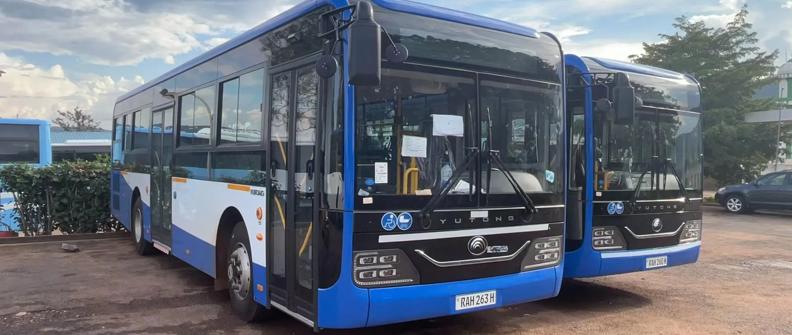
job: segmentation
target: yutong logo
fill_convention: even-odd
[[[662,222],[660,218],[654,218],[651,225],[652,230],[657,233],[661,231],[663,227],[663,226]]]
[[[487,241],[484,237],[480,236],[475,236],[469,240],[468,245],[468,250],[471,254],[475,256],[479,256],[485,253],[489,254],[502,253],[506,253],[509,249],[507,245],[501,245],[489,246]]]
[[[448,223],[461,224],[466,221],[470,223],[474,223],[478,220],[483,223],[488,223],[493,222],[497,223],[506,222],[511,223],[515,221],[516,217],[513,215],[498,215],[500,216],[478,218],[472,217],[467,218],[463,217],[448,217],[437,220],[443,225]]]
[[[484,237],[480,236],[475,236],[469,240],[468,245],[468,250],[472,255],[479,256],[483,254],[487,251],[488,243]]]

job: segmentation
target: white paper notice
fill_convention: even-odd
[[[464,137],[464,120],[462,116],[454,115],[436,114],[432,114],[433,122],[433,136],[445,136]]]
[[[388,182],[388,163],[386,162],[375,162],[374,166],[375,172],[375,184],[387,184]]]
[[[411,136],[406,135],[402,137],[402,141],[401,154],[404,157],[410,157],[427,158],[427,140],[425,137]]]
[[[525,142],[525,119],[519,118],[512,120],[512,141],[517,142]]]

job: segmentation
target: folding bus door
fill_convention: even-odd
[[[270,167],[271,181],[269,230],[270,298],[273,305],[311,324],[315,318],[314,305],[316,286],[314,273],[312,235],[316,229],[314,222],[314,190],[317,118],[320,104],[319,93],[320,81],[314,69],[313,62],[308,65],[274,71],[270,78]]]

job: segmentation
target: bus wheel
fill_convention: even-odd
[[[132,235],[133,239],[136,244],[136,250],[139,255],[149,255],[153,253],[153,245],[149,242],[144,239],[143,234],[143,216],[142,203],[139,197],[135,202],[132,209]]]
[[[250,246],[246,229],[243,222],[238,222],[234,228],[229,243],[228,253],[226,259],[227,270],[229,283],[229,295],[232,308],[237,315],[243,320],[247,322],[253,322],[262,320],[265,316],[265,308],[253,300],[252,264],[252,260],[250,252]]]

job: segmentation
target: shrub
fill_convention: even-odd
[[[105,154],[92,161],[79,160],[59,162],[43,168],[35,168],[25,165],[10,165],[0,170],[0,184],[4,185],[5,190],[14,194],[18,212],[17,219],[21,230],[26,236],[45,235],[57,230],[65,234],[107,232],[121,229],[121,225],[111,216],[109,208],[110,190],[109,191],[110,159]]]

